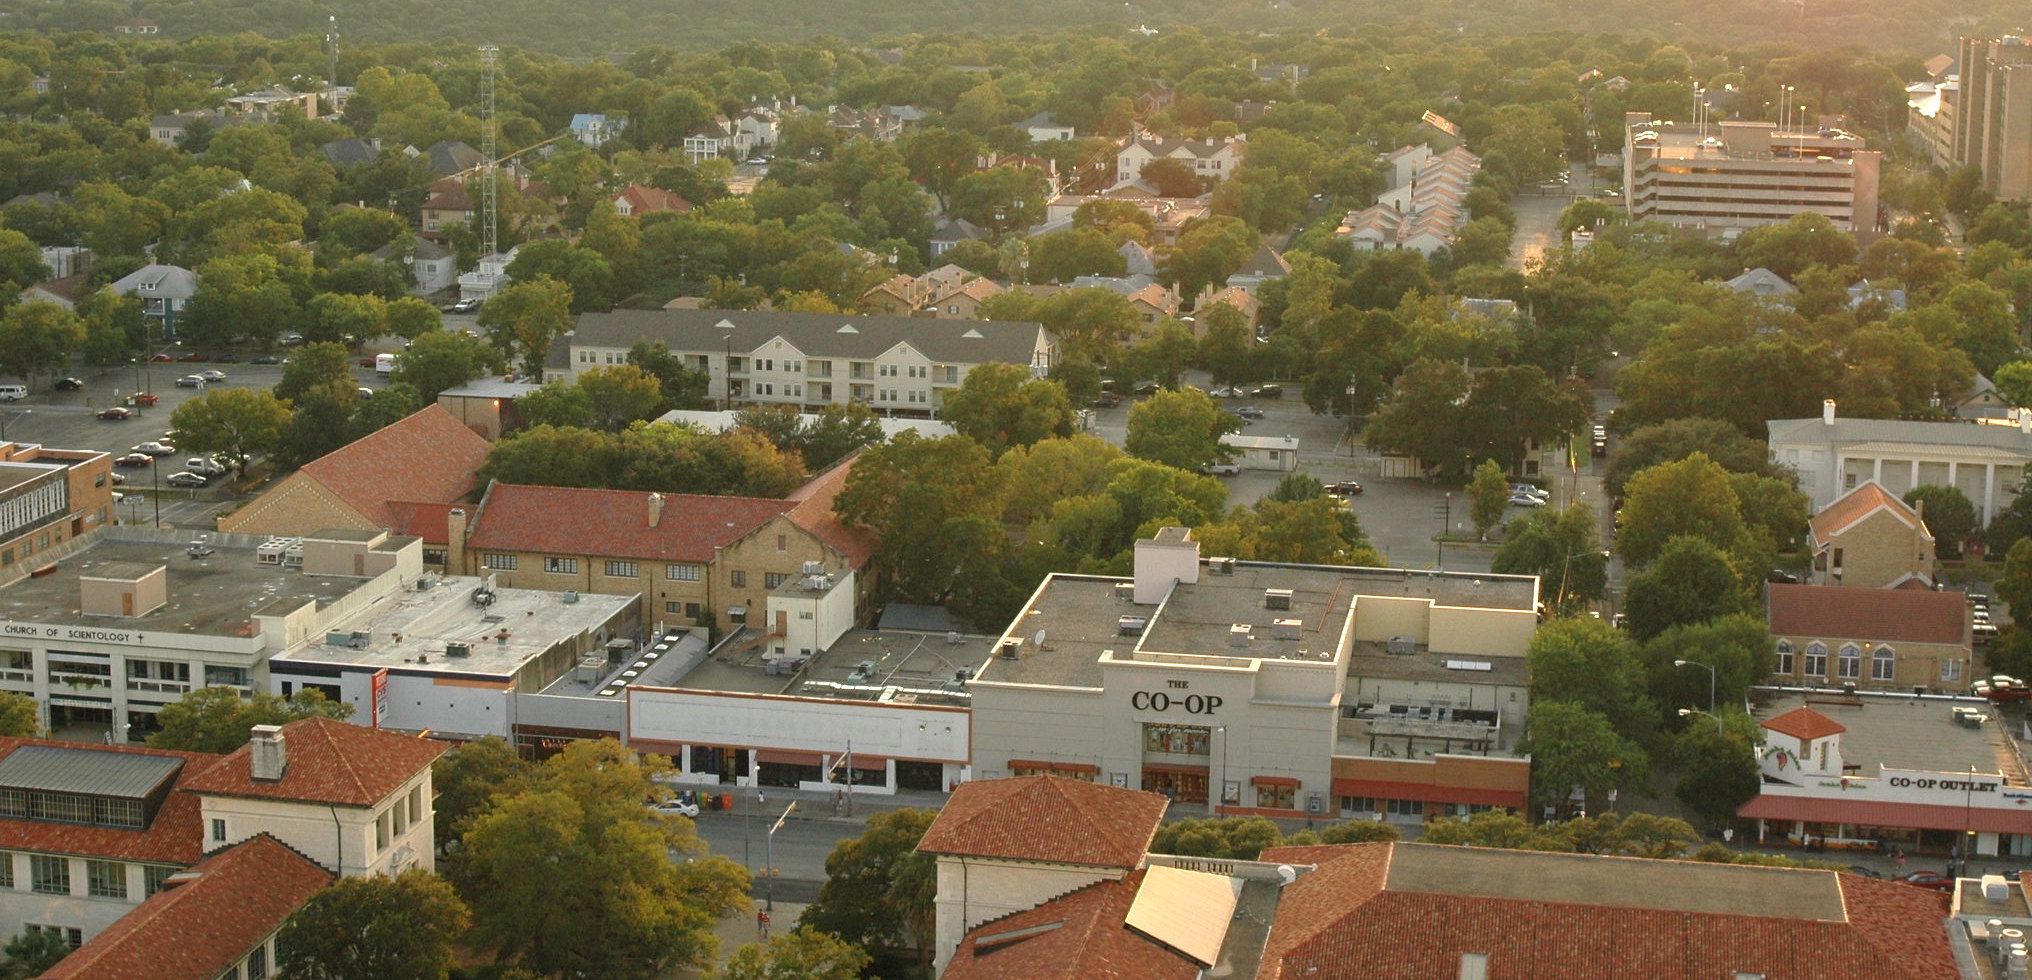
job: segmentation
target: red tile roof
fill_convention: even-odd
[[[391,501],[452,503],[473,490],[477,483],[476,472],[486,461],[491,445],[434,403],[405,418],[303,466],[301,471],[381,528],[394,528],[401,523]]]
[[[427,544],[445,545],[449,543],[448,519],[450,511],[459,505],[452,503],[437,503],[402,501],[390,501],[387,506],[394,521],[390,529],[395,533],[421,538]]]
[[[1809,741],[1845,732],[1847,728],[1832,719],[1807,707],[1802,706],[1762,722],[1762,728]]]
[[[1772,583],[1767,585],[1767,614],[1771,634],[1795,637],[1968,645],[1969,617],[1962,593]]]
[[[941,980],[1184,980],[1192,980],[1200,974],[1198,965],[1173,950],[1127,928],[1124,923],[1143,875],[1136,871],[1125,880],[1096,883],[1067,894],[1035,908],[990,921],[972,929],[957,948]]]
[[[1880,508],[1888,509],[1896,518],[1910,527],[1919,527],[1923,524],[1916,511],[1872,480],[1860,485],[1832,502],[1810,520],[1810,530],[1815,541],[1825,542],[1836,533],[1850,526]]]
[[[627,491],[497,484],[491,486],[472,520],[466,547],[471,549],[599,556],[702,563],[713,561],[716,548],[731,545],[778,515],[790,512],[796,506],[789,501],[725,496],[665,494],[656,527],[649,526],[649,494]]]
[[[373,807],[431,764],[448,746],[441,742],[380,731],[328,718],[311,718],[283,725],[286,764],[281,781],[256,781],[251,777],[250,746],[242,745],[204,773],[184,781],[182,788],[194,793],[253,798],[278,799],[358,807]]]
[[[834,501],[844,487],[854,462],[859,456],[858,451],[812,479],[792,493],[787,499],[796,504],[789,516],[792,521],[847,558],[853,568],[862,569],[868,565],[879,541],[869,529],[847,526],[834,513]]]
[[[440,210],[469,211],[475,210],[475,205],[462,180],[455,176],[441,178],[429,185],[426,200],[421,204],[421,209]]]
[[[146,830],[126,830],[106,827],[65,824],[23,819],[0,819],[0,849],[58,853],[100,858],[182,865],[193,865],[203,857],[203,832],[200,800],[194,795],[175,791],[216,764],[223,758],[212,754],[160,750],[137,746],[107,746],[0,737],[0,759],[26,745],[45,745],[71,749],[172,757],[184,762],[169,793]]]
[[[1138,868],[1169,803],[1162,795],[1047,775],[966,782],[957,788],[917,846],[921,852],[1118,868]]]
[[[1742,868],[1746,874],[1829,875],[1835,879],[1842,919],[1831,920],[1749,909],[1733,914],[1680,909],[1601,905],[1392,888],[1393,862],[1418,860],[1416,849],[1435,845],[1361,844],[1271,849],[1261,860],[1318,866],[1283,890],[1257,979],[1352,980],[1371,977],[1456,977],[1465,954],[1485,954],[1491,978],[1602,978],[1632,976],[1669,980],[1736,976],[1746,973],[1811,980],[1869,977],[1884,980],[1952,980],[1960,976],[1941,921],[1946,905],[1939,893],[1824,871]],[[1691,863],[1587,856],[1602,863],[1602,875],[1646,875],[1668,894],[1674,887],[1676,870],[1700,867]],[[1575,856],[1496,851],[1511,862],[1572,861]]]
[[[693,209],[693,204],[679,195],[662,189],[634,183],[617,195],[617,200],[627,200],[634,215],[659,212],[687,212]]]
[[[328,871],[264,833],[211,856],[191,870],[198,878],[153,895],[41,976],[45,980],[188,980],[217,977],[242,959],[332,879]]]

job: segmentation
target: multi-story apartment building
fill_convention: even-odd
[[[1872,230],[1877,227],[1881,152],[1866,149],[1860,138],[1840,130],[1795,126],[1782,131],[1773,123],[1732,120],[1696,125],[1654,121],[1649,113],[1626,113],[1623,191],[1632,220],[1651,220],[1716,231],[1782,223],[1802,212],[1820,213],[1844,230]]]
[[[828,404],[862,403],[891,415],[934,416],[945,391],[956,388],[975,365],[996,362],[1019,364],[1043,376],[1055,361],[1056,340],[1035,322],[960,321],[894,316],[865,316],[747,311],[668,309],[581,314],[575,330],[560,341],[569,345],[570,378],[589,369],[625,363],[628,351],[640,340],[661,341],[689,367],[710,374],[709,399],[726,404],[783,404],[818,408]]]
[[[1962,37],[1959,47],[1959,102],[1954,114],[1953,162],[1981,170],[1985,187],[2001,200],[2022,200],[2032,197],[2032,39],[2022,36],[2005,36],[1992,39]]]
[[[110,455],[96,451],[54,449],[32,444],[0,442],[0,585],[47,563],[43,555],[92,530],[113,523]]]

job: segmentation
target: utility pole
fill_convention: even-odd
[[[1443,571],[1444,539],[1451,525],[1450,511],[1451,505],[1451,492],[1447,492],[1442,501],[1435,509],[1436,516],[1440,517],[1441,525],[1439,534],[1435,539],[1437,547],[1436,567]]]
[[[765,910],[773,913],[773,884],[778,872],[773,863],[773,835],[784,823],[797,804],[793,801],[787,805],[783,812],[769,828],[765,840],[765,873],[767,880],[765,887]]]

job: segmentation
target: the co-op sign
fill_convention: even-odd
[[[1186,713],[1203,715],[1212,714],[1223,703],[1223,699],[1217,696],[1195,694],[1176,696],[1161,691],[1157,692],[1135,692],[1131,698],[1132,709],[1165,712],[1177,707]]]

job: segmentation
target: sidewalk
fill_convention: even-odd
[[[774,816],[783,813],[785,805],[795,802],[796,806],[787,817],[792,820],[865,825],[873,814],[908,808],[940,810],[947,802],[949,794],[935,791],[899,790],[893,794],[856,790],[849,801],[846,794],[833,791],[813,791],[775,787],[704,787],[682,786],[683,789],[709,790],[715,796],[731,797],[731,812]]]

